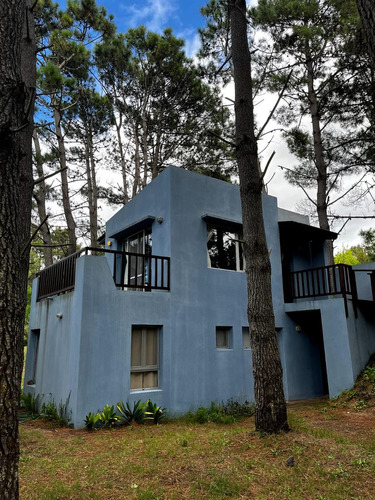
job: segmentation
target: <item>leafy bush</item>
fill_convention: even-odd
[[[116,413],[116,412],[113,405],[110,407],[107,403],[106,405],[103,409],[103,411],[97,414],[98,418],[98,422],[100,419],[100,423],[102,427],[107,427],[112,428],[119,422],[120,418]]]
[[[84,423],[87,430],[90,431],[97,429],[101,427],[101,424],[100,413],[95,414],[91,412],[85,417]]]
[[[363,379],[366,381],[373,383],[375,383],[375,367],[367,366],[365,370],[364,369]]]
[[[113,406],[106,405],[102,411],[95,414],[91,412],[87,415],[84,421],[86,429],[90,431],[104,427],[112,428],[116,425],[122,425],[120,424],[130,425],[134,423],[140,424],[146,421],[152,421],[156,424],[160,422],[165,416],[165,409],[153,404],[151,399],[142,404],[140,399],[139,401],[133,403],[133,409],[128,402],[124,403],[123,401],[118,402],[116,406],[119,413],[118,415]]]
[[[141,404],[141,400],[137,400],[139,401],[133,403],[133,410],[127,401],[125,405],[122,400],[117,404],[117,408],[121,415],[122,420],[127,426],[134,422],[139,424],[144,422],[145,416],[145,409],[146,403]]]
[[[234,423],[236,420],[232,415],[228,415],[223,412],[223,408],[221,406],[217,406],[214,402],[211,402],[210,408],[200,407],[194,412],[188,412],[187,417],[190,421],[200,423],[206,423],[210,422],[228,424]]]
[[[39,394],[35,396],[31,393],[22,393],[21,396],[21,406],[25,408],[26,412],[32,416],[38,416],[39,414],[39,407],[42,399]]]
[[[149,420],[153,420],[154,424],[158,424],[164,418],[165,414],[165,408],[162,408],[158,406],[157,407],[157,403],[153,404],[151,400],[148,400],[145,405],[145,418]]]
[[[41,417],[54,421],[61,427],[72,427],[71,416],[71,410],[69,409],[70,393],[64,404],[61,400],[57,408],[53,399],[46,404],[43,403],[40,414]]]
[[[226,403],[222,403],[222,409],[225,414],[230,415],[237,419],[245,418],[253,416],[255,412],[255,408],[253,403],[252,405],[247,399],[244,403],[240,403],[236,401],[231,398]]]
[[[213,423],[231,424],[243,418],[254,415],[254,407],[248,402],[241,404],[230,399],[226,404],[222,403],[222,405],[217,405],[213,402],[211,402],[210,408],[200,407],[194,412],[190,411],[187,415],[188,419],[194,422],[200,423],[215,422]]]

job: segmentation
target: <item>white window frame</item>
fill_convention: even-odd
[[[207,244],[206,242],[207,250],[207,259],[208,267],[212,269],[231,270],[229,271],[244,272],[245,270],[245,260],[242,248],[242,260],[240,253],[240,245],[243,245],[243,236],[239,232],[233,231],[228,228],[224,228],[210,224],[207,224]],[[208,243],[212,237],[213,231],[219,229],[224,231],[224,232],[232,234],[235,237],[230,238],[235,244],[235,249],[236,269],[231,269],[216,267],[211,266],[211,260],[208,247]]]

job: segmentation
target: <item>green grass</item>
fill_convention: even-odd
[[[321,403],[290,407],[289,414],[292,432],[262,437],[254,431],[254,420],[250,417],[238,423],[226,425],[211,422],[200,424],[186,420],[170,421],[157,426],[132,426],[91,432],[56,428],[39,420],[21,426],[20,498],[29,500],[64,499],[176,499],[292,499],[334,500],[375,498],[375,485],[373,479],[375,472],[375,417],[372,410],[366,409],[366,416],[353,410],[348,414],[346,408],[334,409],[329,407],[323,413]],[[293,454],[295,461],[294,467],[288,467],[285,462]],[[362,418],[361,429],[357,428],[357,418]]]

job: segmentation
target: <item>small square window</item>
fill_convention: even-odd
[[[249,349],[251,348],[250,343],[249,327],[243,327],[242,330],[242,334],[243,348],[245,349]]]
[[[231,337],[230,332],[231,334],[231,328],[229,327],[216,327],[216,348],[219,349],[230,349]]]

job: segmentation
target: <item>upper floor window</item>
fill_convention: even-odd
[[[130,236],[124,240],[123,247],[124,251],[133,254],[142,254],[140,255],[128,255],[126,261],[124,272],[124,282],[133,287],[139,285],[139,289],[150,284],[149,281],[150,259],[149,257],[152,253],[152,233],[151,228],[149,228],[138,232]]]
[[[150,226],[150,228],[138,232],[128,237],[124,241],[124,251],[134,253],[144,254],[148,255],[152,253],[152,231]]]
[[[243,242],[242,244],[243,237],[241,232],[234,232],[228,229],[207,225],[207,241],[208,263],[209,267],[229,270],[240,271],[244,270]]]

